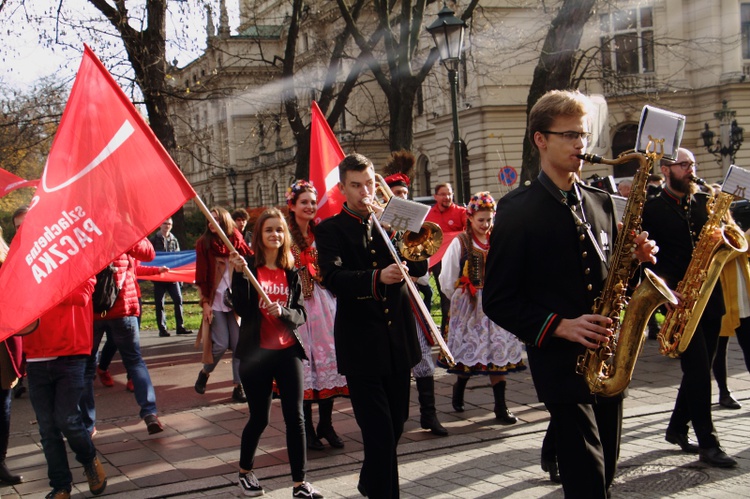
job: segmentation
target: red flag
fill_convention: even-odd
[[[344,197],[337,185],[339,181],[338,165],[345,156],[343,151],[316,102],[312,101],[312,108],[310,158],[310,166],[309,179],[319,192],[317,220],[321,220],[337,214],[343,205]]]
[[[431,268],[442,260],[444,254],[447,250],[454,238],[458,236],[462,231],[454,231],[450,232],[443,232],[443,237],[442,242],[440,247],[436,253],[429,257],[428,262],[429,269]]]
[[[141,116],[90,49],[85,47],[83,58],[49,155],[42,177],[23,225],[12,241],[8,257],[0,273],[0,341],[17,332],[60,302],[84,281],[151,232],[196,194]]]
[[[25,180],[3,169],[0,169],[0,197],[2,197],[17,189],[24,187],[36,187],[39,181],[37,180]]]

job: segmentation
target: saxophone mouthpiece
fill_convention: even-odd
[[[575,155],[580,159],[586,161],[590,163],[595,164],[601,163],[603,158],[601,156],[593,154],[578,154],[580,155]]]
[[[688,179],[692,182],[697,184],[701,186],[706,186],[706,182],[704,179],[694,176],[692,176]]]

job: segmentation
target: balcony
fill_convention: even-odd
[[[608,96],[634,94],[655,91],[657,88],[657,81],[656,77],[653,73],[645,74],[620,74],[608,72],[603,75],[601,82],[604,94]]]

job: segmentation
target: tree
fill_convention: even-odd
[[[410,150],[413,144],[413,111],[418,90],[438,59],[437,48],[432,48],[423,62],[418,62],[420,36],[423,32],[423,28],[426,0],[403,0],[399,2],[379,0],[372,3],[377,22],[372,24],[371,19],[365,18],[368,22],[359,24],[344,0],[336,0],[342,15],[378,84],[386,97],[389,115],[389,129],[388,140],[391,151]],[[471,0],[459,17],[465,21],[471,18],[480,0]],[[365,36],[366,32],[375,33],[369,39]],[[377,46],[382,39],[382,47]]]

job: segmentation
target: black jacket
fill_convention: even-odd
[[[552,336],[553,332],[563,318],[572,319],[592,312],[594,300],[600,295],[608,268],[601,260],[590,238],[576,226],[570,207],[563,202],[563,196],[557,188],[546,187],[538,178],[530,186],[514,190],[499,201],[488,255],[482,308],[488,317],[526,343],[532,375],[539,399],[543,402],[562,403],[590,403],[595,401],[583,376],[576,373],[577,358],[586,351],[583,345]],[[591,225],[591,231],[607,261],[616,236],[615,208],[610,195],[600,190],[578,183],[583,213],[578,215]]]
[[[232,280],[232,301],[235,312],[241,317],[240,334],[234,357],[241,360],[249,358],[252,352],[260,346],[260,321],[259,294],[252,284],[245,277],[243,273],[234,272]],[[290,295],[287,304],[283,306],[280,318],[287,325],[294,335],[301,359],[307,359],[297,328],[306,322],[307,315],[304,306],[301,283],[296,270],[285,270]],[[257,272],[253,255],[245,258],[253,275],[257,277]]]
[[[421,355],[417,337],[415,319],[410,305],[406,286],[402,283],[387,285],[378,282],[379,271],[394,262],[384,240],[370,221],[351,211],[345,206],[339,214],[324,221],[316,227],[316,242],[324,286],[337,296],[337,304],[334,331],[338,371],[344,375],[382,376],[408,370],[419,362]],[[417,265],[410,264],[410,275],[423,275],[427,270],[424,261]]]

